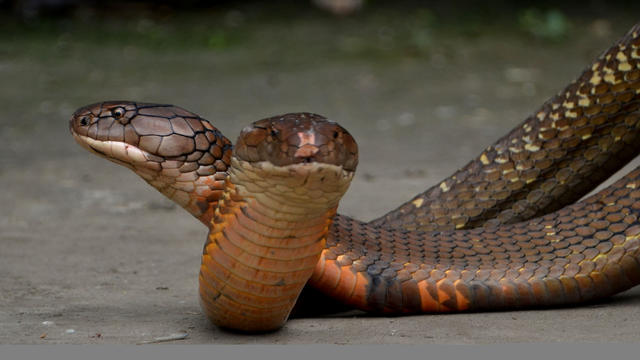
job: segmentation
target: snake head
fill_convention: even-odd
[[[214,127],[207,121],[195,114],[176,106],[120,101],[109,101],[89,105],[79,108],[72,116],[70,122],[70,131],[78,143],[87,149],[114,162],[130,167],[142,168],[146,166],[154,168],[168,161],[178,162],[182,165],[195,162],[200,165],[218,167],[220,172],[226,169],[231,153],[231,143]]]
[[[243,161],[256,162],[266,161],[276,166],[285,166],[295,164],[303,164],[320,163],[340,166],[346,171],[354,172],[358,162],[358,151],[356,142],[353,138],[342,126],[319,115],[310,113],[291,113],[257,121],[242,130],[235,147],[235,156]]]
[[[218,200],[221,195],[231,158],[232,146],[231,142],[206,120],[193,113],[175,106],[121,101],[111,101],[93,104],[80,108],[72,115],[69,126],[74,139],[82,146],[92,152],[111,161],[128,167],[162,193],[180,205],[204,223],[208,225]]]

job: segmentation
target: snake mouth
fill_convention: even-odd
[[[154,157],[153,155],[139,148],[124,142],[107,140],[108,141],[100,141],[77,133],[72,131],[72,135],[76,141],[83,147],[89,151],[94,153],[115,163],[125,166],[129,168],[151,166]]]
[[[99,155],[103,156],[104,157],[109,157],[106,154],[95,147],[90,145],[88,145],[91,150],[92,150]]]
[[[100,150],[94,146],[90,145],[87,145],[90,151],[92,151],[99,156],[103,157],[110,161],[123,166],[134,169],[131,163],[120,160],[112,157]]]

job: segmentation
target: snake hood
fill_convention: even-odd
[[[203,309],[212,322],[218,326],[244,331],[271,331],[283,326],[301,291],[315,270],[326,242],[326,238],[341,197],[347,191],[357,165],[358,155],[356,143],[349,133],[339,125],[318,115],[307,113],[292,113],[260,120],[247,127],[241,132],[232,157],[224,193],[214,214],[208,238],[203,251],[200,275],[200,292]]]
[[[230,181],[241,196],[255,199],[263,203],[268,203],[277,210],[289,209],[285,216],[290,216],[292,211],[298,213],[312,213],[317,209],[322,215],[329,209],[336,208],[340,199],[347,190],[354,174],[358,159],[358,152],[356,142],[347,131],[338,124],[319,115],[308,113],[290,113],[257,121],[243,129],[237,141],[228,171]]]

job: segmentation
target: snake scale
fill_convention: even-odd
[[[640,169],[636,169],[611,186],[579,202],[575,202],[640,152],[640,23],[602,55],[575,80],[522,123],[450,177],[382,217],[367,224],[336,213],[338,201],[347,188],[357,163],[357,146],[346,130],[316,114],[296,113],[261,120],[244,129],[234,147],[215,127],[195,114],[175,106],[120,101],[92,104],[76,110],[69,124],[74,138],[86,149],[129,168],[211,228],[204,248],[200,276],[201,303],[207,316],[218,326],[248,331],[269,331],[282,327],[305,284],[349,306],[376,313],[401,314],[511,308],[576,303],[609,296],[640,283]]]

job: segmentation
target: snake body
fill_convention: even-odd
[[[314,272],[325,246],[328,231],[340,199],[349,186],[357,164],[357,145],[346,130],[318,115],[303,113],[285,115],[262,120],[243,130],[239,138],[233,155],[225,192],[216,210],[207,242],[204,249],[200,274],[200,298],[206,313],[216,325],[248,331],[274,330],[284,324],[304,286]]]
[[[640,90],[640,24],[594,62],[575,82],[544,104],[540,110],[451,177],[376,221],[365,223],[335,213],[338,195],[349,184],[344,182],[314,208],[312,200],[324,192],[282,180],[277,174],[284,167],[331,168],[335,179],[349,178],[334,168],[352,169],[353,149],[341,145],[324,132],[328,122],[315,114],[294,114],[263,120],[244,130],[232,154],[230,142],[204,119],[178,107],[128,102],[108,102],[85,106],[74,113],[69,127],[77,141],[91,151],[134,170],[153,185],[211,227],[201,266],[200,292],[204,311],[217,325],[251,331],[271,330],[282,326],[305,282],[339,301],[363,310],[391,314],[456,311],[573,303],[608,296],[640,283],[639,244],[640,170],[636,170],[603,191],[580,202],[570,205],[638,153]],[[292,138],[248,135],[277,125],[281,121],[309,126]],[[307,155],[308,164],[290,163],[303,146],[332,149],[341,162]],[[275,239],[299,237],[306,246],[301,254]],[[266,160],[269,166],[253,166]],[[292,259],[282,254],[294,252]]]
[[[485,224],[513,223],[549,213],[578,200],[637,155],[640,145],[638,131],[638,110],[640,106],[640,24],[637,24],[582,72],[578,78],[546,102],[522,123],[482,152],[479,156],[448,178],[373,222],[375,224],[408,229],[436,230],[472,228]]]

